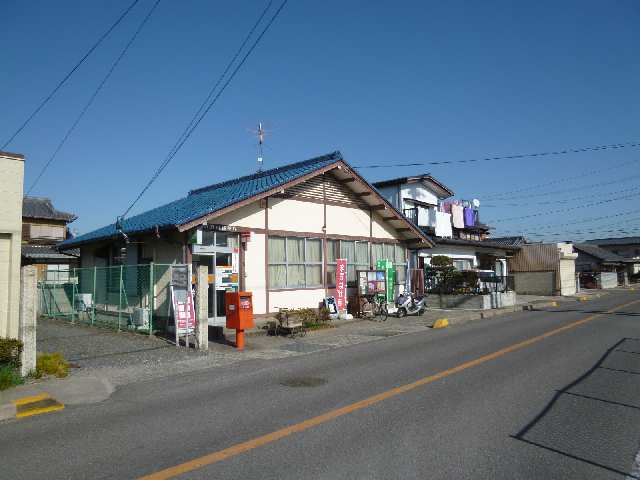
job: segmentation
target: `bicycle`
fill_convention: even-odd
[[[377,321],[386,321],[388,317],[388,310],[387,303],[383,295],[375,295],[371,301],[372,305],[372,312],[373,318]]]

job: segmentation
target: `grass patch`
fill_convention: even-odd
[[[24,380],[20,375],[16,368],[9,365],[0,366],[0,391],[5,390],[12,387],[23,384]]]
[[[67,376],[69,371],[69,363],[66,361],[61,353],[56,352],[54,353],[40,353],[37,355],[36,366],[36,370],[33,376],[36,378],[40,378],[44,375],[54,375],[59,378],[63,378]]]

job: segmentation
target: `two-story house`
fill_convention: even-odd
[[[434,241],[435,247],[429,249],[415,251],[416,258],[410,263],[420,269],[429,264],[433,256],[442,255],[450,257],[458,270],[492,270],[499,276],[507,276],[507,257],[517,250],[518,246],[500,242],[492,242],[489,238],[489,227],[480,221],[478,200],[455,200],[453,191],[429,174],[425,174],[382,181],[373,184],[383,196]]]
[[[21,261],[22,265],[36,265],[39,280],[60,281],[67,281],[69,268],[77,267],[79,252],[72,250],[62,253],[55,248],[57,244],[69,238],[68,224],[72,222],[77,218],[74,214],[58,210],[53,205],[49,198],[24,196],[22,207],[22,236]]]

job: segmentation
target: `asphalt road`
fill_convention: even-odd
[[[384,338],[379,341],[276,361],[246,362],[224,369],[219,368],[184,376],[133,384],[123,388],[102,404],[69,407],[61,412],[0,424],[0,479],[64,479],[138,478],[201,458],[197,469],[192,462],[173,471],[181,479],[396,478],[408,479],[495,478],[562,479],[640,478],[634,466],[640,446],[640,292],[627,290],[584,303],[571,303],[544,311],[523,312],[441,330]]]

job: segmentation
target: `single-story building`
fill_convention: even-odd
[[[625,285],[629,283],[628,272],[628,266],[634,263],[633,259],[626,258],[593,244],[583,243],[577,243],[574,246],[578,253],[578,257],[576,261],[576,269],[579,273],[581,278],[581,284],[586,288],[611,288],[621,285]]]
[[[433,242],[384,198],[344,160],[338,152],[194,189],[185,197],[86,234],[67,240],[59,246],[63,249],[80,248],[80,267],[101,267],[121,264],[180,263],[196,267],[206,265],[210,274],[209,297],[209,325],[221,325],[225,322],[224,293],[229,289],[253,292],[253,312],[258,315],[276,312],[281,308],[318,307],[324,298],[335,294],[336,258],[347,258],[348,285],[354,293],[356,270],[371,270],[379,259],[392,259],[397,272],[397,290],[402,289],[407,277],[409,250],[434,247]]]
[[[627,272],[629,276],[640,280],[640,236],[607,238],[587,240],[583,243],[597,246],[612,253],[628,259],[627,266]]]
[[[565,242],[555,243],[535,243],[531,244],[525,243],[523,237],[506,237],[499,240],[504,243],[510,242],[519,244],[519,249],[508,261],[510,272],[514,279],[515,292],[520,294],[541,295],[547,295],[551,296],[558,295],[566,296],[575,295],[577,290],[576,279],[576,259],[578,255],[573,249],[573,244]]]

